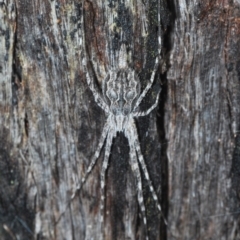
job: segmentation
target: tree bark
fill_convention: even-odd
[[[239,157],[234,158],[234,145],[238,150],[239,126],[239,55],[240,43],[239,35],[240,27],[239,23],[240,9],[239,1],[198,1],[190,2],[185,6],[182,1],[175,1],[176,19],[172,38],[174,46],[171,51],[170,60],[171,66],[167,74],[167,92],[165,110],[165,121],[166,137],[168,144],[167,148],[169,183],[169,208],[168,221],[171,223],[168,230],[168,239],[239,239],[239,171],[237,167],[239,163]]]
[[[83,36],[86,41],[87,54],[91,62],[95,82],[100,86],[109,69],[114,68],[122,40],[127,44],[132,67],[139,76],[143,91],[150,78],[158,51],[158,33],[159,27],[157,1],[115,1],[42,0],[38,1],[0,0],[0,192],[0,239],[100,239],[100,178],[104,149],[81,191],[76,191],[96,150],[106,118],[105,114],[97,105],[87,84],[84,63]],[[160,81],[162,89],[158,109],[147,116],[136,119],[141,149],[153,184],[168,222],[167,227],[157,209],[148,186],[143,176],[144,196],[148,226],[146,234],[137,200],[136,182],[129,164],[129,148],[127,138],[121,132],[113,141],[106,180],[104,223],[104,239],[145,239],[148,234],[150,240],[161,239],[239,239],[240,145],[239,127],[240,79],[240,4],[239,0],[213,1],[161,0],[161,62],[153,85],[140,107],[143,111],[153,104]],[[71,196],[76,193],[76,197],[71,200]]]

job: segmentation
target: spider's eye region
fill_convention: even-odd
[[[107,90],[107,95],[110,100],[116,101],[118,99],[118,95],[116,91],[112,89],[111,88],[108,92]]]
[[[135,91],[131,90],[129,90],[125,95],[126,100],[132,100],[133,99],[135,95]]]

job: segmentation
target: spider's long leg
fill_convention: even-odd
[[[91,160],[90,164],[87,169],[87,171],[85,175],[82,179],[81,181],[81,185],[77,187],[76,191],[75,192],[71,197],[72,200],[75,196],[77,191],[80,190],[83,185],[86,181],[87,178],[89,174],[92,170],[100,154],[101,150],[103,146],[109,130],[109,121],[107,120],[104,126],[101,137],[99,141],[99,143],[94,155],[92,159]]]
[[[163,218],[165,224],[167,225],[167,222],[164,216],[163,215],[162,211],[158,198],[151,182],[147,168],[142,154],[141,152],[140,145],[139,141],[137,137],[135,137],[134,145],[135,145],[138,157],[140,163],[146,179],[149,185],[151,193],[156,204]],[[137,129],[135,124],[134,123],[133,129],[134,133],[133,136],[138,136],[137,133]]]
[[[157,56],[155,62],[154,68],[152,73],[151,76],[150,80],[146,87],[139,97],[134,107],[133,111],[136,110],[136,109],[142,101],[143,97],[144,98],[151,87],[153,83],[155,76],[157,70],[159,65],[159,56]]]
[[[87,83],[93,94],[95,102],[106,112],[108,113],[109,112],[109,108],[107,104],[105,102],[100,92],[100,91],[94,82],[93,70],[87,53],[86,45],[85,26],[84,15],[82,12],[82,24],[84,28],[84,29],[82,32],[82,37],[83,45],[82,43],[84,56],[83,62],[83,66],[86,73],[86,75]],[[90,68],[92,71],[90,71],[91,74],[89,74],[88,68]]]
[[[141,175],[139,167],[137,160],[137,156],[134,144],[130,144],[131,138],[129,138],[130,150],[131,167],[135,178],[137,182],[137,186],[138,200],[142,215],[144,224],[146,229],[146,234],[147,232],[147,222],[146,217],[145,206],[143,198],[142,182]],[[148,238],[149,237],[145,238],[148,239]]]
[[[160,56],[161,52],[162,45],[161,38],[161,23],[160,8],[160,4],[158,0],[158,6],[157,4],[158,12],[158,45],[158,56],[156,58],[154,67],[151,75],[150,82],[149,82],[144,90],[139,97],[137,101],[133,110],[133,111],[136,110],[139,105],[142,101],[142,100],[145,96],[151,87],[153,83],[156,74],[157,68],[158,70]]]
[[[95,102],[99,105],[98,106],[102,108],[105,112],[109,113],[109,107],[105,102],[97,89],[97,88],[93,82],[93,81],[90,76],[86,66],[85,67],[87,82],[88,85],[93,94]],[[108,77],[107,75],[106,77]]]
[[[92,170],[100,154],[102,148],[104,144],[106,138],[108,134],[109,128],[109,121],[108,118],[104,126],[99,142],[98,146],[94,155],[89,166],[88,165],[87,171],[85,175],[82,179],[81,181],[81,185],[77,186],[77,187],[75,191],[72,195],[69,201],[66,205],[66,209],[69,206],[71,202],[75,197],[78,191],[80,191],[83,185],[86,181],[87,178],[89,174]],[[64,213],[64,211],[60,216],[56,222],[60,222],[59,221],[61,217]]]
[[[104,200],[105,196],[104,192],[105,186],[105,176],[108,165],[110,153],[111,152],[112,136],[111,128],[107,137],[105,150],[105,154],[101,171],[100,183],[101,187],[101,192],[100,209],[100,217],[101,231],[102,229],[102,225],[104,218]],[[105,232],[103,231],[102,231],[100,232]]]
[[[137,112],[133,113],[134,118],[135,117],[144,116],[148,115],[151,111],[157,107],[159,99],[160,91],[159,91],[154,104],[147,110],[142,112]]]

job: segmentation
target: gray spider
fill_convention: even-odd
[[[140,170],[138,160],[149,185],[152,196],[155,201],[160,212],[161,212],[161,207],[154,189],[152,185],[140,147],[137,130],[134,117],[146,116],[155,108],[157,107],[160,91],[158,92],[155,103],[147,110],[142,112],[136,110],[151,87],[153,83],[159,63],[158,57],[156,58],[154,68],[149,82],[143,92],[140,94],[140,81],[134,70],[128,67],[127,58],[126,46],[122,43],[119,55],[119,62],[117,67],[109,71],[102,84],[102,92],[103,96],[99,94],[98,90],[88,72],[85,58],[85,66],[87,82],[93,94],[96,103],[105,111],[107,118],[96,150],[87,169],[86,175],[82,180],[82,184],[78,187],[78,191],[85,182],[89,174],[92,170],[99,156],[106,139],[105,153],[101,171],[101,203],[100,207],[101,213],[101,224],[103,221],[104,201],[105,175],[108,165],[109,158],[113,138],[117,136],[117,132],[123,132],[128,140],[130,148],[130,165],[137,182],[138,201],[143,216],[143,220],[145,227],[147,223],[146,218],[145,207],[143,199],[142,183]],[[166,224],[166,220],[163,218]],[[72,198],[76,195],[74,194]]]

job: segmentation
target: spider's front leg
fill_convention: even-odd
[[[159,56],[157,56],[155,62],[154,68],[149,82],[139,97],[135,104],[133,111],[135,111],[142,101],[143,99],[144,98],[151,87],[154,81],[154,80],[156,73],[157,70],[159,65]]]
[[[86,73],[87,83],[89,87],[93,94],[95,102],[97,103],[99,107],[100,107],[107,113],[109,113],[109,107],[105,102],[99,91],[99,90],[96,85],[93,81],[93,76],[90,76],[90,75],[87,69],[87,67],[85,64],[85,69]],[[106,80],[106,78],[110,77],[107,75],[104,80],[105,82]]]
[[[161,39],[161,25],[160,6],[159,1],[157,5],[158,11],[158,24],[159,22],[158,31],[158,54],[156,58],[155,63],[151,76],[149,83],[147,85],[144,90],[139,97],[134,107],[133,111],[135,111],[144,98],[151,87],[154,81],[155,76],[158,68],[159,66],[159,62],[161,51],[162,42]]]
[[[87,52],[86,42],[85,31],[82,32],[83,35],[83,39],[82,37],[83,43],[83,55],[84,53],[83,64],[84,70],[86,73],[86,75],[87,83],[93,94],[95,101],[105,112],[109,113],[109,108],[107,104],[105,102],[100,92],[93,79],[95,78],[94,74],[94,70],[89,59]],[[85,26],[84,14],[82,14],[82,25]],[[89,67],[91,71],[90,72],[88,71]],[[106,79],[108,76],[107,74]]]
[[[157,107],[159,99],[159,97],[161,90],[159,90],[159,91],[156,98],[155,102],[148,110],[140,112],[134,112],[133,115],[135,117],[145,116],[149,114],[151,111]]]

